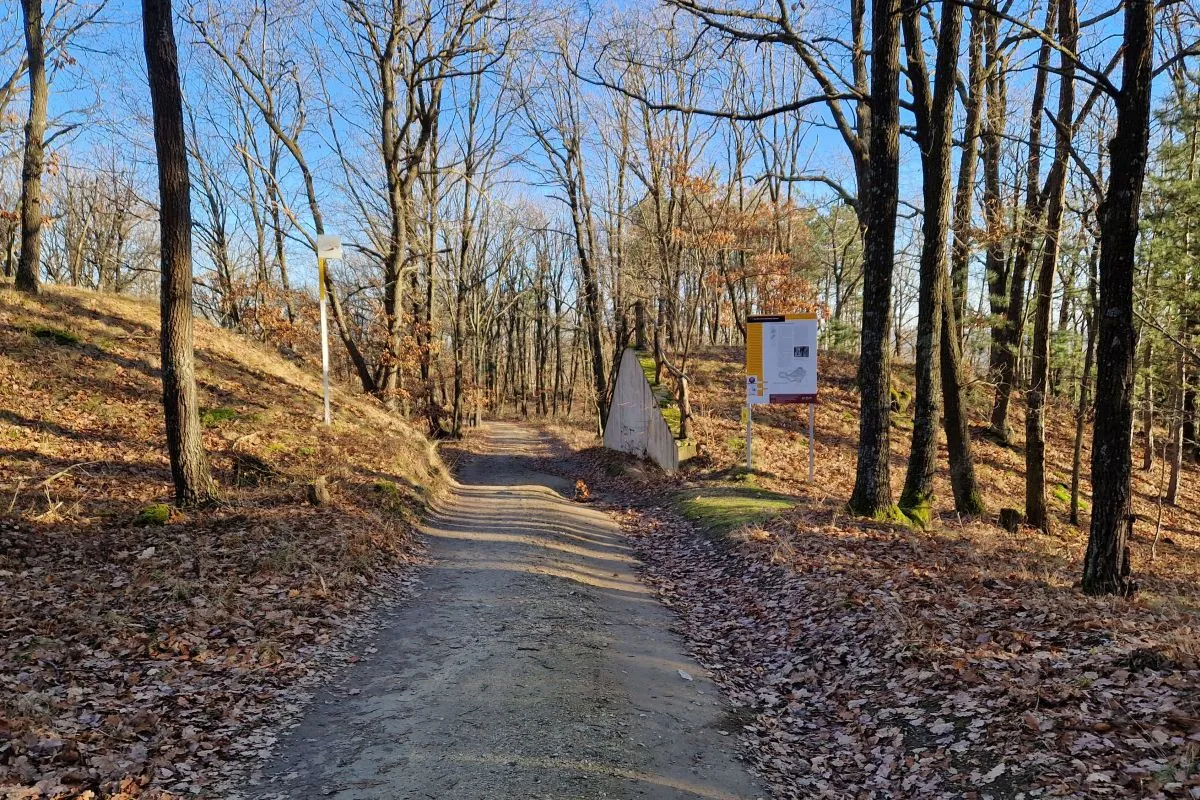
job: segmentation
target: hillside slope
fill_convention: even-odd
[[[854,383],[855,362],[845,355],[822,353],[820,399],[816,414],[816,482],[807,485],[807,408],[800,406],[764,406],[754,409],[755,467],[768,474],[758,476],[763,486],[802,495],[810,509],[814,503],[830,513],[840,511],[853,487],[858,435],[858,395]],[[695,436],[709,455],[709,463],[693,473],[700,480],[744,463],[744,380],[741,348],[725,348],[706,352],[691,365],[696,408]],[[1002,507],[1024,508],[1024,398],[1015,397],[1011,425],[1017,445],[1004,448],[982,435],[986,429],[991,394],[989,385],[976,382],[968,394],[974,450],[981,492],[992,516]],[[1090,495],[1090,430],[1084,434],[1080,529],[1068,523],[1075,412],[1067,400],[1053,397],[1047,411],[1047,498],[1055,532],[1051,539],[1063,542],[1080,557],[1085,543]],[[1172,582],[1167,591],[1194,591],[1194,578],[1200,574],[1200,467],[1186,463],[1178,505],[1162,507],[1162,535],[1155,552],[1153,573]],[[1151,471],[1134,471],[1134,510],[1139,516],[1133,550],[1135,572],[1149,572],[1150,548],[1159,513],[1160,457]],[[893,413],[891,474],[894,496],[898,497],[904,480],[913,412]],[[957,524],[950,487],[944,438],[939,441],[939,467],[935,482],[935,512],[944,524]],[[902,367],[896,370],[896,386],[911,391],[910,370]]]
[[[224,495],[220,508],[156,519],[172,496],[160,400],[156,305],[120,297],[51,288],[36,301],[5,291],[0,309],[0,753],[0,794],[13,797],[182,796],[213,785],[230,760],[269,746],[269,736],[252,732],[280,714],[295,710],[298,684],[313,672],[317,656],[338,641],[376,587],[391,588],[417,554],[411,526],[424,503],[440,490],[447,473],[424,437],[362,397],[335,391],[335,425],[322,427],[319,376],[238,335],[197,324],[197,371],[207,447]],[[309,484],[320,475],[327,479],[329,502],[309,503]]]
[[[853,362],[847,357],[825,356],[816,428],[816,481],[807,484],[806,409],[782,406],[755,409],[756,472],[744,472],[742,353],[726,348],[704,353],[690,363],[697,413],[692,430],[706,454],[672,476],[628,464],[624,455],[593,448],[557,456],[546,467],[586,481],[600,500],[621,511],[648,580],[680,617],[694,653],[747,717],[741,741],[779,798],[842,797],[1105,797],[1200,798],[1200,623],[1197,618],[1197,577],[1200,573],[1199,473],[1189,464],[1180,506],[1162,508],[1162,537],[1154,547],[1159,469],[1136,474],[1133,570],[1141,589],[1133,599],[1085,597],[1078,588],[1088,529],[1068,525],[1058,486],[1069,483],[1073,415],[1064,404],[1049,409],[1052,533],[1023,528],[1013,536],[989,521],[960,520],[953,514],[943,452],[937,480],[937,520],[928,532],[850,517],[843,511],[854,480],[858,417]],[[1024,506],[1024,453],[976,437],[976,457],[982,491],[990,509]],[[892,478],[898,495],[907,460],[911,412],[893,414]],[[980,383],[971,400],[974,432],[986,421],[988,388]],[[567,438],[578,447],[585,438],[577,428]],[[1024,430],[1019,407],[1012,427]]]

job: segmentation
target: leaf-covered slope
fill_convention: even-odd
[[[321,424],[320,375],[236,334],[197,324],[197,374],[208,448],[225,500],[217,509],[187,514],[172,511],[163,526],[155,506],[172,498],[160,400],[156,305],[126,298],[53,289],[34,301],[5,291],[0,311],[0,580],[0,790],[49,797],[158,795],[164,788],[180,794],[211,784],[229,759],[265,746],[266,738],[247,734],[292,703],[295,684],[311,672],[315,655],[337,636],[381,579],[399,574],[414,558],[413,520],[426,500],[442,486],[446,472],[425,438],[365,398],[335,390],[335,425],[328,431]],[[310,484],[320,475],[328,483],[329,503],[309,503]]]
[[[1138,473],[1133,570],[1143,589],[1132,599],[1085,597],[1078,588],[1087,531],[1067,524],[1063,499],[1050,500],[1057,517],[1053,534],[1023,528],[1014,536],[990,521],[959,520],[951,511],[942,452],[937,525],[927,531],[860,520],[843,512],[854,474],[857,416],[853,361],[827,357],[817,418],[817,482],[806,484],[805,409],[783,406],[755,408],[756,473],[748,476],[738,467],[742,454],[740,353],[730,350],[704,354],[689,365],[697,398],[696,429],[708,455],[671,476],[630,466],[624,456],[596,449],[547,459],[546,466],[591,485],[596,500],[620,512],[649,579],[663,601],[678,612],[694,653],[739,708],[741,741],[778,798],[841,797],[986,798],[1081,797],[1200,798],[1200,628],[1197,623],[1197,578],[1200,574],[1196,468],[1187,466],[1182,505],[1163,509],[1163,533],[1152,560],[1159,470]],[[1023,453],[980,439],[975,443],[982,488],[992,508],[1023,505]],[[1071,407],[1058,402],[1050,408],[1050,472],[1059,481],[1070,475]],[[902,479],[911,416],[898,412],[893,419],[893,479]],[[776,513],[746,513],[749,492],[776,491],[796,507]],[[979,391],[973,409],[976,427],[986,420],[987,391]],[[734,528],[723,538],[710,535],[715,526]]]

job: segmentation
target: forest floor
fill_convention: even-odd
[[[233,797],[247,784],[247,763],[276,754],[247,794],[268,797],[759,797],[731,750],[738,744],[774,798],[1200,797],[1200,678],[1196,588],[1200,570],[1200,472],[1189,464],[1180,505],[1159,507],[1160,468],[1136,474],[1134,569],[1142,590],[1132,600],[1084,598],[1077,588],[1087,531],[1065,521],[1073,421],[1066,403],[1049,408],[1051,534],[1023,528],[1017,535],[952,515],[944,467],[937,480],[938,515],[931,531],[861,522],[842,513],[854,475],[858,411],[850,358],[826,357],[817,420],[817,481],[807,484],[806,417],[792,406],[755,410],[756,470],[744,471],[740,349],[707,352],[691,364],[701,458],[673,476],[594,447],[594,436],[574,426],[549,427],[557,439],[502,424],[442,452],[461,460],[457,488],[427,440],[367,400],[337,391],[333,429],[320,427],[320,383],[275,351],[201,324],[196,333],[206,445],[226,496],[215,509],[157,517],[170,497],[157,372],[157,309],[152,303],[52,289],[37,300],[5,294],[0,321],[0,796],[14,798]],[[1019,402],[1012,422],[1019,444],[1007,449],[976,436],[978,468],[988,508],[1020,506],[1024,483]],[[894,415],[893,482],[902,482],[911,416]],[[582,478],[597,498],[592,507],[563,499]],[[326,478],[331,498],[316,505],[306,495],[315,478]],[[972,398],[975,422],[983,420],[987,393],[981,384]],[[427,559],[416,528],[431,509],[424,532],[434,559]]]
[[[741,407],[745,392],[739,351],[718,350],[694,360],[695,432],[705,456],[672,476],[597,447],[583,427],[553,426],[561,448],[545,467],[586,482],[601,502],[622,514],[647,580],[680,616],[692,653],[747,716],[742,743],[778,798],[834,797],[1007,798],[1058,797],[1200,797],[1200,685],[1197,590],[1200,573],[1200,472],[1189,466],[1181,504],[1162,508],[1163,536],[1152,551],[1159,471],[1138,474],[1133,559],[1141,590],[1133,600],[1085,597],[1077,590],[1087,529],[1068,525],[1061,485],[1070,485],[1071,409],[1055,405],[1050,415],[1052,534],[1026,529],[1012,536],[989,522],[960,520],[951,511],[944,465],[937,482],[940,513],[931,531],[862,522],[843,514],[854,476],[858,409],[850,358],[825,358],[816,429],[816,482],[808,485],[805,408],[785,407],[755,409],[756,471],[746,475]],[[1019,447],[1003,448],[976,436],[976,458],[988,508],[1023,505],[1023,456]],[[912,418],[898,413],[894,422],[892,476],[899,494]],[[976,419],[984,419],[986,395],[974,396]],[[1024,430],[1019,407],[1012,427]]]
[[[353,636],[378,621],[361,612],[406,593],[422,555],[414,527],[429,500],[442,492],[449,476],[427,440],[364,398],[336,391],[332,429],[322,427],[320,378],[243,337],[197,323],[197,367],[205,441],[224,495],[219,506],[199,512],[165,514],[172,495],[161,408],[156,303],[49,287],[37,300],[5,292],[0,312],[0,797],[18,798],[226,796],[222,781],[238,781],[240,762],[271,750],[270,728],[297,714],[322,675],[363,655],[349,649]],[[326,478],[330,498],[318,506],[305,498],[316,477]]]
[[[610,515],[571,500],[573,484],[535,469],[548,452],[545,439],[529,426],[495,424],[458,450],[457,486],[421,528],[429,542],[430,563],[412,600],[397,608],[368,646],[369,656],[320,693],[299,726],[292,730],[251,796],[258,798],[439,798],[447,800],[650,798],[657,800],[753,800],[766,797],[733,754],[741,722],[698,664],[683,654],[682,641],[670,632],[673,619],[638,578],[627,539]]]

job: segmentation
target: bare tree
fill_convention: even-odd
[[[600,426],[608,415],[608,383],[603,342],[602,304],[597,262],[596,230],[592,198],[588,188],[588,171],[584,162],[584,129],[585,121],[578,67],[579,50],[572,45],[570,31],[563,29],[555,32],[548,64],[542,65],[553,78],[532,89],[539,100],[530,99],[525,106],[529,132],[539,143],[549,163],[550,178],[561,192],[568,211],[582,285],[583,309],[592,366],[592,381]]]
[[[24,155],[22,169],[21,214],[21,244],[15,283],[17,289],[29,294],[36,294],[39,290],[39,274],[41,270],[42,192],[42,175],[44,166],[48,97],[49,90],[46,73],[45,40],[41,0],[22,0],[29,94],[29,109],[25,129]]]
[[[161,345],[163,397],[168,447],[177,503],[183,507],[215,501],[217,494],[201,439],[201,427],[194,371],[190,188],[182,96],[179,80],[177,49],[174,36],[171,0],[142,0],[142,26],[154,121],[154,134],[159,181],[161,241]]]
[[[1032,373],[1027,399],[1026,434],[1026,518],[1028,523],[1049,531],[1050,522],[1046,507],[1045,488],[1046,445],[1045,440],[1045,406],[1050,387],[1050,316],[1054,279],[1060,251],[1059,244],[1064,212],[1064,197],[1074,132],[1075,66],[1073,56],[1061,55],[1058,88],[1058,112],[1055,119],[1055,152],[1045,189],[1046,217],[1034,315]],[[1058,0],[1058,27],[1060,44],[1070,52],[1074,52],[1078,39],[1078,24],[1074,0]]]
[[[852,511],[865,516],[886,517],[894,511],[890,483],[890,425],[891,403],[889,332],[890,328],[899,174],[899,92],[900,0],[872,0],[871,71],[870,105],[863,110],[869,110],[870,134],[868,156],[870,175],[866,185],[859,183],[866,220],[864,239],[862,345],[858,379],[860,394],[859,447],[855,486],[849,504]]]

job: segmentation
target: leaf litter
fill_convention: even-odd
[[[423,502],[435,495],[446,471],[423,438],[366,400],[335,392],[336,423],[330,431],[318,425],[320,386],[313,370],[227,332],[197,324],[197,365],[202,403],[225,409],[203,433],[224,497],[218,508],[171,514],[154,525],[138,524],[139,511],[170,500],[155,353],[156,306],[130,299],[53,288],[37,299],[15,297],[0,310],[0,435],[5,443],[0,483],[0,798],[125,798],[232,797],[272,748],[279,731],[298,717],[316,685],[336,671],[353,681],[352,664],[371,658],[359,640],[381,622],[373,613],[409,592],[422,553],[412,529]],[[70,347],[28,336],[31,327],[68,323],[76,338]],[[247,459],[270,466],[270,473],[245,485],[230,478]],[[329,503],[314,505],[306,500],[306,486],[320,477],[329,487]]]
[[[775,798],[1019,798],[1074,797],[1200,798],[1200,687],[1194,614],[1186,604],[1087,598],[1066,578],[1078,565],[1050,536],[1033,542],[979,522],[923,533],[846,518],[833,503],[813,503],[722,539],[697,532],[665,498],[704,479],[693,472],[670,475],[633,466],[630,458],[595,448],[569,454],[565,445],[544,467],[589,482],[597,499],[619,516],[644,567],[643,576],[679,617],[679,631],[734,705],[753,713],[740,732],[747,759],[768,779]]]

